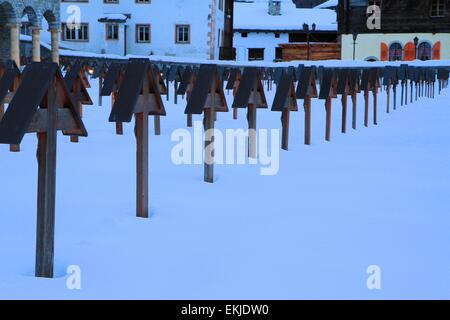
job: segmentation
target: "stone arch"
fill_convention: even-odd
[[[51,29],[59,29],[59,20],[57,15],[53,10],[49,9],[43,12],[43,17],[47,22],[50,30]]]
[[[33,7],[29,6],[25,7],[22,14],[22,18],[26,16],[31,26],[36,27],[40,27],[40,22],[37,14]]]
[[[0,0],[0,25],[11,24],[13,23],[16,24],[19,22],[19,17],[17,13],[17,11],[14,5],[9,1],[4,1]]]

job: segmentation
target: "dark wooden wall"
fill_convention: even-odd
[[[431,17],[431,6],[432,0],[381,0],[381,30],[369,30],[366,25],[367,21],[366,11],[367,7],[351,7],[348,0],[339,0],[338,13],[339,34],[347,34],[355,32],[359,34],[364,33],[425,33],[450,32],[450,0],[446,0],[445,12],[445,16],[437,18]]]

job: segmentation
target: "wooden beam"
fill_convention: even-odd
[[[149,139],[148,112],[135,113],[135,124],[136,146],[136,175],[137,179],[136,196],[136,215],[140,218],[148,218],[149,214],[148,207],[148,202],[149,198],[148,193],[148,151]]]
[[[257,122],[256,105],[252,103],[248,105],[247,111],[248,131],[248,157],[256,159],[257,158],[256,137],[256,120]]]
[[[160,117],[159,115],[155,115],[154,118],[154,133],[157,137],[158,136],[161,134],[161,124]]]
[[[213,110],[212,108],[205,108],[204,111],[204,118],[203,122],[205,134],[204,148],[205,152],[204,175],[204,181],[208,183],[214,183],[214,165],[213,163],[214,159],[213,155],[214,151],[214,138],[213,131],[214,127]]]
[[[386,93],[387,97],[386,109],[386,113],[390,113],[390,90],[391,84],[390,86],[390,82],[389,80],[387,87]]]
[[[306,96],[304,100],[305,121],[305,145],[311,145],[311,100],[310,96]]]
[[[368,127],[369,119],[369,91],[366,89],[364,92],[365,107],[364,110],[364,126],[367,127]]]
[[[374,119],[373,119],[375,127],[378,123],[377,122],[377,97],[378,89],[376,88],[374,88],[373,93],[373,115]]]
[[[281,119],[282,125],[282,149],[288,151],[289,141],[289,128],[290,116],[290,112],[289,108],[285,108],[282,113]]]
[[[330,141],[331,139],[331,97],[327,97],[325,104],[326,114],[326,126],[325,139],[326,141]]]
[[[355,131],[357,128],[357,95],[355,91],[352,95],[352,127]]]
[[[57,108],[55,104],[56,100],[56,84],[53,80],[48,91],[47,126],[46,132],[38,133],[38,148],[37,152],[38,166],[38,185],[37,208],[36,258],[36,266],[35,273],[36,277],[40,277],[53,278],[54,244],[55,214],[56,156],[57,132]]]
[[[115,124],[116,130],[116,134],[119,135],[123,135],[123,124],[120,122],[116,122]],[[113,92],[111,98],[112,96],[112,107],[114,106],[117,96],[118,93],[117,92]]]
[[[342,119],[341,132],[345,134],[347,130],[347,94],[343,94],[342,97]]]
[[[72,115],[70,110],[66,108],[57,108],[57,121],[56,126],[57,130],[65,130],[69,131],[79,129]],[[47,109],[38,109],[34,115],[32,120],[27,130],[27,133],[43,133],[47,131],[48,115]]]
[[[101,90],[103,86],[103,80],[102,76],[99,76],[99,87],[98,102],[98,106],[102,106],[102,99]]]

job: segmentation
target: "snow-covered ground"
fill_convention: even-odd
[[[379,95],[379,126],[367,128],[362,127],[363,101],[359,96],[358,130],[340,135],[340,100],[333,100],[333,128],[331,144],[324,141],[325,111],[322,100],[313,100],[312,147],[303,146],[303,111],[291,115],[290,152],[281,152],[279,174],[271,177],[260,176],[257,166],[216,166],[216,184],[203,183],[203,166],[174,166],[171,161],[171,131],[185,126],[184,101],[165,104],[168,116],[162,119],[162,136],[150,138],[150,195],[151,219],[145,220],[135,219],[135,147],[132,124],[125,124],[125,136],[115,136],[113,125],[107,121],[110,110],[109,99],[104,99],[104,107],[84,107],[84,120],[90,136],[73,145],[60,135],[58,147],[55,269],[56,279],[37,279],[33,277],[36,218],[36,137],[29,134],[23,141],[21,154],[8,153],[8,146],[0,146],[0,298],[79,299],[83,298],[192,299],[217,299],[388,298],[450,298],[450,89],[434,100],[423,98],[388,115],[384,112],[385,93]],[[82,272],[82,290],[66,289],[66,267],[79,264]],[[367,268],[377,264],[382,270],[382,290],[371,291],[366,288]],[[263,110],[258,112],[258,127],[263,128],[279,128],[281,114]],[[232,121],[231,113],[219,115],[217,128],[246,128],[245,114],[241,110],[238,121]],[[97,82],[93,80],[92,97],[96,100]],[[271,105],[273,92],[267,95]]]

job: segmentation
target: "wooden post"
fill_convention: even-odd
[[[414,86],[413,88],[414,85],[412,79],[410,82],[410,102],[412,105],[413,101],[413,92],[414,94],[413,90]]]
[[[404,92],[404,83],[402,80],[401,85],[401,106],[403,106]]]
[[[0,103],[0,121],[3,117],[4,113],[4,104]]]
[[[331,97],[327,97],[325,104],[326,114],[326,126],[325,139],[326,141],[330,141],[331,139]]]
[[[347,95],[345,92],[342,96],[342,121],[341,132],[345,134],[346,133],[347,121]]]
[[[204,109],[204,120],[203,122],[205,134],[204,149],[205,147],[204,177],[204,181],[208,183],[214,183],[214,128],[215,120],[214,122],[215,114],[214,116],[215,110],[214,110],[216,102],[216,80],[214,75],[210,90],[211,98],[211,107]]]
[[[311,98],[308,96],[306,96],[304,100],[305,121],[305,145],[311,145]]]
[[[405,105],[408,105],[408,80],[405,80]]]
[[[82,116],[82,102],[77,99],[76,102],[75,108],[76,108],[81,118]],[[75,81],[74,88],[74,92],[77,97],[80,96],[78,95],[81,90],[80,84],[79,81]],[[70,136],[70,141],[73,143],[78,143],[79,141],[79,137],[77,136]]]
[[[38,148],[37,152],[38,166],[38,184],[37,207],[37,223],[36,246],[36,266],[35,273],[36,277],[40,277],[53,278],[54,242],[55,214],[56,156],[57,130],[57,108],[55,104],[56,100],[56,87],[53,80],[48,93],[47,128],[46,132],[38,133]]]
[[[368,89],[365,89],[364,94],[365,103],[364,114],[364,126],[367,127],[368,127],[369,119],[369,114],[368,116],[369,110],[369,94]]]
[[[170,83],[168,79],[166,81],[167,95],[167,101],[170,101],[170,97],[169,93]]]
[[[123,135],[123,124],[120,122],[116,122],[115,127],[116,125],[116,134],[119,135]],[[117,92],[113,92],[112,95],[112,106],[114,106],[116,100]]]
[[[248,157],[251,158],[257,158],[256,137],[256,105],[252,103],[253,104],[248,104],[247,114],[248,128],[249,133],[248,140]]]
[[[375,87],[373,91],[373,115],[374,119],[373,119],[375,127],[377,124],[377,95],[378,91],[376,87]]]
[[[388,83],[386,92],[387,94],[387,100],[386,109],[386,113],[390,113],[390,80],[389,83]]]
[[[187,127],[192,127],[193,125],[193,118],[192,114],[187,114]]]
[[[290,114],[290,110],[289,108],[285,108],[282,113],[281,119],[282,125],[282,149],[288,151],[289,139],[289,130]]]
[[[238,119],[238,108],[233,108],[233,119],[236,120]]]
[[[396,110],[397,108],[396,109],[397,105],[397,97],[396,90],[396,86],[394,83],[393,90],[393,95],[394,93],[393,100],[393,109]]]
[[[103,86],[103,79],[101,75],[99,77],[99,89],[98,102],[98,106],[102,106],[102,101],[101,90]]]
[[[213,112],[212,108],[205,108],[204,111],[204,118],[203,122],[205,134],[204,148],[205,152],[204,175],[204,181],[208,183],[214,183],[214,163],[213,165],[214,157],[214,138],[213,131],[214,127]]]
[[[352,127],[355,131],[357,128],[357,95],[355,91],[352,95]]]
[[[178,87],[177,82],[176,80],[173,81],[174,85],[174,104],[176,105],[178,102],[177,85]]]
[[[155,115],[154,118],[154,133],[157,137],[158,136],[161,134],[161,130],[160,117],[159,115]]]
[[[136,155],[136,172],[137,176],[136,199],[136,215],[140,218],[148,218],[149,215],[148,206],[148,147],[149,141],[148,116],[147,112],[135,114],[135,121],[136,125],[135,130],[137,150]]]

